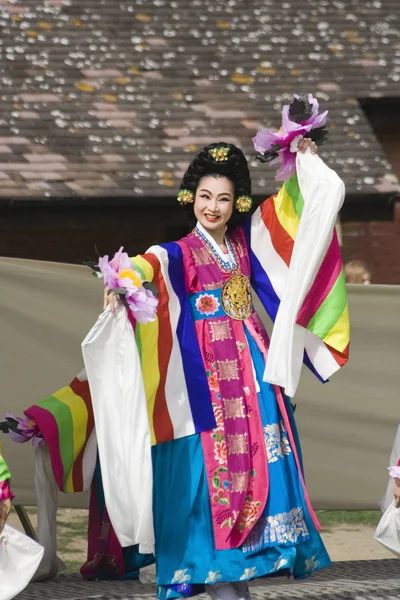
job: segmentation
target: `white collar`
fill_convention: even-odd
[[[228,250],[228,254],[224,253],[223,251],[210,234],[201,224],[198,220],[196,226],[196,227],[203,235],[219,256],[223,262],[228,263],[231,265],[235,265],[235,258],[232,254],[229,247],[226,243],[226,236],[224,236],[225,243]]]

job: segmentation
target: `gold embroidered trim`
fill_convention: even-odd
[[[232,472],[231,475],[230,487],[230,491],[234,493],[236,492],[241,493],[247,491],[248,481],[248,472]]]
[[[244,433],[242,434],[237,433],[233,434],[227,434],[227,449],[229,455],[233,455],[248,454],[248,434]]]
[[[217,360],[217,367],[220,381],[224,381],[239,380],[238,363],[238,359],[229,360],[227,359],[224,361]]]
[[[218,341],[222,341],[232,339],[232,331],[230,322],[227,320],[221,320],[209,323],[211,336],[211,341],[213,342]]]
[[[225,419],[245,418],[244,405],[243,401],[245,401],[243,397],[233,397],[229,399],[223,399],[223,405],[224,415]]]

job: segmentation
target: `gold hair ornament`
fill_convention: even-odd
[[[231,149],[229,146],[219,146],[208,151],[214,161],[219,162],[223,162],[228,160],[228,156]]]
[[[249,211],[252,207],[253,201],[251,197],[246,195],[242,195],[237,198],[235,202],[236,209],[240,212],[244,213]]]
[[[194,193],[191,191],[187,189],[180,189],[177,195],[177,199],[179,203],[183,206],[185,206],[194,202]]]

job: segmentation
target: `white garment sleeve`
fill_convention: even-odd
[[[297,316],[316,275],[330,244],[338,212],[343,204],[344,196],[344,184],[335,172],[325,165],[322,160],[308,149],[305,153],[297,152],[296,165],[299,184],[304,201],[303,209],[295,241],[286,284],[273,328],[264,379],[269,382],[283,387],[288,396],[293,397],[298,386],[305,347],[316,356],[323,341],[296,323]],[[326,365],[327,373],[331,374],[340,367],[332,357],[332,364]],[[331,360],[328,355],[325,360]]]

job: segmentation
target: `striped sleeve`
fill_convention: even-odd
[[[348,360],[349,326],[347,302],[339,244],[334,227],[337,213],[344,199],[344,187],[337,175],[316,156],[297,154],[297,174],[285,183],[277,194],[268,199],[258,208],[245,228],[250,251],[253,287],[274,323],[269,359],[266,374],[270,381],[289,388],[288,395],[294,395],[299,374],[298,358],[300,354],[305,363],[321,381],[325,381]]]

